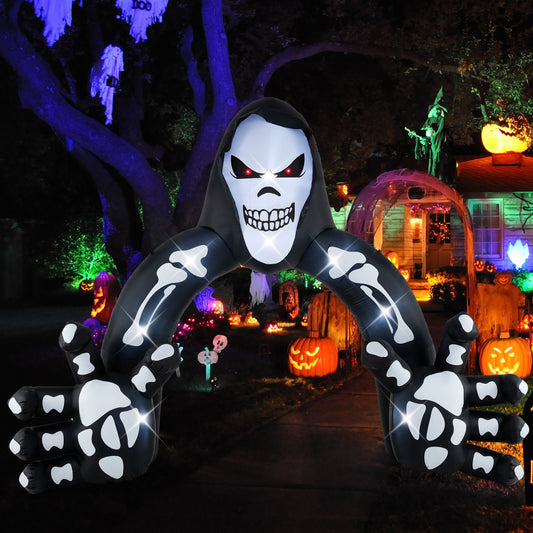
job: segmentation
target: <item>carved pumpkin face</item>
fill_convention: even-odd
[[[485,267],[485,263],[483,259],[479,258],[475,260],[474,265],[475,269],[477,272],[481,272],[483,271]]]
[[[400,272],[406,281],[409,281],[410,277],[410,272],[408,269],[404,268],[403,268],[399,270],[401,271]]]
[[[491,273],[493,273],[495,271],[495,267],[494,264],[490,263],[486,263],[485,267],[485,271]]]
[[[485,375],[508,374],[515,374],[522,378],[529,376],[532,366],[532,358],[528,342],[524,339],[519,337],[503,338],[490,339],[483,345],[480,356],[480,366],[481,372]]]
[[[85,292],[89,292],[93,290],[94,286],[94,280],[82,280],[82,282],[80,284],[80,289]]]
[[[325,337],[303,337],[295,340],[289,347],[288,360],[289,370],[292,375],[307,377],[318,377],[327,375],[336,371],[338,362],[338,352],[335,343],[331,338]]]
[[[101,322],[108,322],[120,291],[120,285],[116,277],[106,272],[101,272],[96,278],[94,284],[94,293],[93,306],[91,310],[91,316]]]

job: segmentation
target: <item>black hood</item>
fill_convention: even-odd
[[[244,107],[232,120],[226,130],[219,146],[211,172],[205,201],[198,225],[212,229],[222,237],[241,264],[259,272],[272,273],[296,267],[303,253],[316,236],[326,229],[334,227],[329,205],[320,158],[314,137],[305,118],[286,102],[273,98],[263,98]],[[252,114],[259,115],[269,123],[283,127],[302,130],[308,139],[313,159],[313,180],[309,197],[306,202],[300,216],[296,237],[290,252],[284,260],[275,265],[262,263],[251,256],[242,237],[237,210],[232,196],[222,173],[224,155],[231,147],[237,126],[245,119]]]

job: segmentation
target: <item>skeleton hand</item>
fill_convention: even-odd
[[[497,412],[471,411],[467,407],[496,404],[503,402],[518,403],[528,390],[527,384],[515,375],[505,375],[466,377],[462,375],[472,340],[477,336],[477,329],[469,315],[461,314],[448,321],[445,333],[438,350],[435,367],[410,368],[386,343],[377,341],[368,342],[363,351],[362,362],[381,384],[390,392],[389,425],[390,438],[393,454],[402,465],[415,469],[445,472],[460,470],[468,474],[511,485],[523,478],[523,469],[516,458],[467,443],[468,440],[518,443],[527,435],[529,428],[520,417]]]
[[[65,352],[77,383],[74,387],[22,387],[9,401],[9,407],[18,419],[27,420],[33,417],[58,418],[63,421],[49,425],[22,428],[10,442],[10,450],[20,458],[30,462],[18,478],[21,484],[29,493],[39,493],[51,488],[84,482],[99,483],[134,478],[145,472],[154,458],[157,447],[157,413],[153,398],[182,360],[176,346],[166,344],[151,350],[129,375],[106,373],[99,354],[92,341],[90,330],[78,324],[68,323],[60,335],[60,345]]]

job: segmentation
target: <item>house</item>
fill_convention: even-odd
[[[509,247],[514,248],[518,239],[524,245],[533,245],[533,157],[511,153],[509,158],[502,156],[491,156],[466,159],[458,161],[455,187],[465,201],[472,216],[474,232],[474,253],[476,258],[482,259],[487,263],[493,264],[496,270],[511,270],[516,267],[508,254]],[[452,247],[451,252],[452,264],[464,262],[464,254],[461,242],[463,234],[462,227],[457,219],[451,218]],[[533,254],[525,260],[522,267],[529,270],[533,269]]]
[[[405,169],[384,173],[359,194],[348,217],[347,230],[365,239],[385,254],[393,253],[398,256],[399,267],[408,270],[412,279],[424,279],[429,271],[446,266],[464,266],[467,262],[468,248],[465,244],[465,230],[470,224],[471,216],[473,231],[473,257],[495,266],[495,270],[512,270],[515,266],[507,253],[510,244],[513,248],[518,238],[523,245],[533,245],[533,157],[513,154],[511,159],[491,156],[463,158],[457,162],[457,176],[455,187],[451,188],[439,180],[422,172]],[[531,257],[524,262],[523,268],[533,268],[533,248]]]

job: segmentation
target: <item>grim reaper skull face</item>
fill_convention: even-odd
[[[258,115],[250,115],[237,127],[230,150],[225,153],[222,172],[238,210],[241,229],[245,243],[251,256],[265,264],[276,264],[283,260],[292,248],[301,211],[310,193],[313,176],[313,165],[310,147],[306,137],[302,130],[282,127],[268,122]]]

